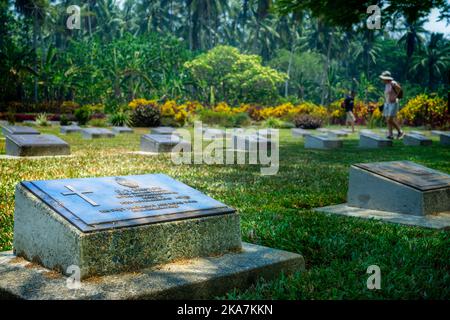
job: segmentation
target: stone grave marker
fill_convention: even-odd
[[[311,135],[313,130],[308,129],[310,130],[299,128],[294,128],[290,130],[293,137],[303,137],[307,135]]]
[[[342,140],[328,136],[329,135],[306,135],[305,138],[305,143],[304,145],[306,149],[323,149],[325,150],[341,148],[343,144]]]
[[[328,136],[336,138],[343,137],[347,137],[348,135],[348,133],[342,130],[330,130],[327,132]]]
[[[76,125],[69,125],[67,126],[61,126],[60,129],[60,133],[63,134],[67,134],[81,132],[82,128]]]
[[[151,134],[158,134],[162,135],[163,134],[168,135],[177,134],[176,129],[176,128],[164,126],[160,126],[162,127],[156,127],[149,129],[151,130]]]
[[[32,135],[36,135],[40,134],[40,132],[34,128],[25,126],[13,125],[6,125],[2,127],[2,132],[5,136],[8,135],[16,135],[14,134],[23,135],[27,134]]]
[[[441,132],[440,136],[439,134],[440,142],[441,145],[450,146],[450,132]]]
[[[269,139],[264,137],[257,134],[236,134],[232,136],[235,150],[248,152],[251,151],[258,151],[261,147],[265,147],[268,151],[271,149],[272,141]]]
[[[133,129],[126,126],[114,126],[116,127],[112,127],[112,131],[116,134],[129,133],[133,133]]]
[[[81,130],[82,136],[85,139],[106,138],[111,138],[115,136],[113,132],[111,130],[104,128],[85,128]]]
[[[347,204],[316,209],[319,211],[365,218],[375,218],[391,222],[435,228],[450,228],[450,175],[409,161],[391,161],[387,162],[364,163],[352,165],[350,168]]]
[[[391,147],[393,144],[392,140],[382,137],[380,135],[373,133],[366,133],[360,132],[360,134],[359,147],[364,148],[376,148]]]
[[[322,133],[328,133],[330,130],[326,128],[319,128],[315,130],[319,132]]]
[[[45,134],[21,134],[23,135],[14,134],[6,136],[6,154],[12,156],[38,156],[61,155],[70,155],[70,147],[68,143],[56,136]]]
[[[190,142],[182,140],[179,136],[175,135],[157,134],[148,134],[141,136],[141,151],[146,152],[152,152],[156,153],[165,152],[172,152],[173,148],[177,145],[181,143],[186,147],[190,144]]]
[[[412,146],[427,146],[432,145],[432,140],[428,138],[421,134],[411,133],[407,133],[403,138],[403,142],[405,145]]]
[[[25,299],[176,299],[212,298],[236,287],[244,288],[253,284],[260,275],[273,279],[283,271],[287,274],[304,270],[304,260],[300,255],[241,242],[240,219],[235,209],[211,198],[201,192],[163,174],[147,174],[128,176],[31,181],[24,181],[17,185],[15,195],[14,234],[14,253],[0,256],[0,291],[13,297]],[[78,269],[81,282],[76,291],[67,288],[67,276],[71,275],[74,269]],[[33,262],[17,264],[17,257]],[[95,276],[95,281],[84,281]],[[23,290],[26,285],[34,290]]]
[[[445,131],[436,130],[432,130],[431,133],[431,135],[435,136],[439,136]]]

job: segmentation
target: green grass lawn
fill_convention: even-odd
[[[280,169],[276,176],[260,176],[260,167],[253,165],[173,165],[168,154],[154,157],[126,154],[131,150],[139,150],[139,136],[147,131],[139,128],[135,134],[120,136],[112,139],[82,140],[79,134],[62,136],[71,146],[74,157],[40,159],[0,160],[0,251],[11,249],[13,233],[14,188],[21,180],[52,179],[154,173],[165,173],[239,210],[243,240],[249,242],[299,253],[304,256],[306,263],[306,272],[289,277],[280,276],[277,281],[263,282],[245,291],[230,292],[224,297],[235,299],[411,299],[450,299],[450,232],[432,230],[339,216],[334,216],[313,212],[311,208],[345,202],[348,183],[348,171],[351,164],[361,162],[399,160],[409,160],[450,174],[450,148],[441,146],[433,136],[434,144],[429,147],[407,147],[395,140],[393,148],[382,150],[362,150],[357,147],[357,136],[353,135],[345,140],[343,149],[332,151],[315,151],[303,149],[303,139],[291,137],[289,130],[281,130],[280,159]],[[374,264],[381,268],[381,290],[367,290],[367,266]],[[58,128],[41,128],[41,132],[58,134]],[[0,155],[5,153],[5,141],[0,139]]]

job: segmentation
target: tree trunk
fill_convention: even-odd
[[[37,73],[38,56],[37,55],[37,38],[38,28],[37,13],[36,8],[33,13],[33,42],[34,60],[34,64],[33,69],[35,73],[34,78],[34,102],[37,103],[38,101],[38,79],[36,75]]]

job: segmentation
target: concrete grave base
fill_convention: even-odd
[[[326,150],[333,149],[342,148],[343,144],[343,141],[336,138],[334,138],[324,135],[326,136],[316,135],[306,135],[305,138],[305,142],[304,147],[307,149],[321,149]]]
[[[441,145],[450,146],[450,133],[448,132],[442,132],[444,133],[440,134],[439,139],[440,137],[440,143]]]
[[[52,158],[68,158],[76,156],[74,155],[56,155],[36,156],[15,156],[2,154],[1,156],[0,154],[0,160],[22,160],[26,159],[37,160]]]
[[[313,209],[318,212],[320,212],[360,218],[380,220],[384,222],[395,223],[413,226],[416,226],[435,229],[450,229],[450,212],[442,212],[436,215],[417,216],[409,214],[404,214],[392,212],[367,209],[349,206],[346,204],[339,204],[341,205],[336,205]]]
[[[432,145],[432,140],[428,138],[421,134],[411,133],[409,133],[404,136],[403,141],[404,144],[410,146],[427,146]]]
[[[25,260],[15,257],[11,251],[0,253],[0,299],[28,299],[33,300],[68,299],[79,300],[83,299],[98,300],[129,299],[206,299],[221,295],[235,288],[243,289],[247,288],[261,278],[268,280],[276,279],[282,272],[287,275],[302,271],[306,268],[302,255],[247,243],[243,243],[241,252],[229,253],[219,256],[190,259],[167,264],[130,273],[125,273],[87,279],[81,282],[81,287],[77,289],[69,289],[67,285],[67,277],[31,263]]]
[[[93,276],[110,274],[143,268],[182,259],[219,254],[225,252],[241,249],[240,220],[239,215],[234,213],[228,213],[223,209],[217,209],[213,215],[201,217],[197,217],[193,209],[181,219],[175,215],[171,215],[171,220],[160,222],[161,218],[155,217],[154,224],[144,218],[140,218],[140,223],[150,223],[132,227],[126,224],[120,228],[101,230],[97,227],[91,227],[93,231],[86,233],[81,231],[39,199],[29,190],[20,184],[16,185],[15,201],[14,228],[14,251],[17,256],[23,257],[30,261],[38,261],[43,266],[63,272],[73,265],[79,266],[81,278],[87,278]]]
[[[393,144],[392,140],[387,139],[380,136],[376,134],[360,133],[359,147],[362,148],[380,148],[391,147],[394,145]]]

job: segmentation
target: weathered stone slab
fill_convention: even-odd
[[[177,134],[176,129],[176,128],[171,127],[167,127],[161,126],[163,127],[155,127],[150,129],[152,134],[168,135]]]
[[[6,135],[6,154],[12,156],[37,156],[60,155],[70,155],[70,148],[69,144],[58,137],[53,135],[42,134],[24,134],[20,135],[16,134]]]
[[[142,136],[141,137],[141,151],[150,152],[172,152],[174,147],[178,145],[182,146],[184,148],[189,148],[190,142],[182,140],[179,136],[175,135],[157,134],[147,134]]]
[[[350,175],[348,195],[348,205],[354,207],[421,216],[436,214],[443,212],[450,211],[450,175],[407,161],[394,161],[390,162],[383,162],[353,165],[350,169]]]
[[[294,128],[290,130],[292,131],[291,132],[293,137],[303,137],[307,135],[311,135],[312,134],[314,130],[310,130],[298,128]]]
[[[14,135],[16,134],[23,135],[27,134],[32,135],[37,135],[41,133],[37,130],[33,128],[25,126],[11,125],[6,125],[2,127],[2,132],[5,136],[8,135]]]
[[[261,148],[266,148],[266,150],[270,150],[272,145],[272,141],[262,136],[255,134],[237,134],[232,136],[234,147],[235,150],[248,152],[253,151],[257,151]]]
[[[407,133],[403,138],[403,142],[405,145],[412,146],[427,146],[432,145],[432,140],[424,136],[424,135],[412,133]]]
[[[376,134],[373,130],[369,129],[361,129],[360,132],[360,134],[367,134],[371,135],[372,134]]]
[[[305,148],[310,149],[322,149],[326,150],[340,148],[344,145],[343,144],[342,140],[330,137],[326,135],[306,135],[305,138]]]
[[[24,120],[22,123],[25,125],[35,125],[37,124],[35,120]]]
[[[367,209],[349,206],[348,204],[339,204],[341,205],[336,205],[319,208],[316,208],[315,211],[325,213],[367,219],[379,220],[383,222],[403,224],[404,225],[416,226],[435,229],[450,229],[450,214],[446,213],[442,213],[434,215],[420,216],[383,211]]]
[[[85,139],[106,138],[111,138],[115,136],[113,132],[111,130],[104,128],[85,128],[81,130],[82,136]]]
[[[440,137],[440,144],[442,145],[449,146],[450,144],[450,132],[442,132],[439,137]]]
[[[328,136],[336,138],[341,137],[347,137],[348,135],[348,133],[342,130],[330,130],[327,132]]]
[[[409,132],[412,134],[421,135],[425,136],[429,134],[427,131],[426,131],[413,130]]]
[[[391,147],[393,144],[392,140],[382,137],[376,134],[363,133],[361,132],[360,134],[359,147],[364,148],[378,148]]]
[[[435,136],[439,136],[445,131],[436,130],[432,130],[431,133],[431,135]]]
[[[162,265],[129,273],[98,277],[82,281],[79,289],[69,289],[67,285],[67,277],[60,275],[49,270],[16,257],[9,251],[0,254],[0,298],[53,300],[68,299],[84,300],[149,299],[210,299],[224,294],[234,289],[244,289],[249,287],[259,279],[263,278],[268,281],[277,279],[282,272],[286,275],[304,271],[305,267],[304,259],[301,255],[251,244],[242,243],[242,251],[213,257],[197,258]]]
[[[330,129],[324,128],[319,128],[315,130],[322,133],[327,133],[331,130]]]
[[[67,134],[81,132],[82,128],[76,125],[70,125],[68,126],[61,126],[60,129],[60,133],[63,134]]]
[[[135,271],[143,268],[176,260],[220,254],[241,249],[241,241],[239,215],[231,208],[182,183],[162,174],[152,174],[133,176],[54,180],[22,182],[16,186],[14,224],[14,250],[16,255],[63,273],[68,273],[67,268],[72,265],[79,266],[82,278],[97,275],[103,275],[127,271]]]
[[[133,133],[133,129],[130,128],[126,126],[115,126],[117,127],[112,127],[112,131],[116,134],[129,133]]]

